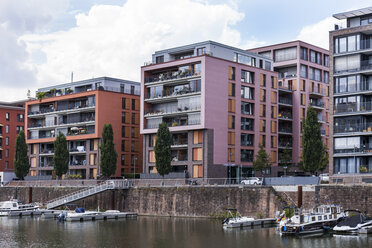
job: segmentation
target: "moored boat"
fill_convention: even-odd
[[[341,212],[340,206],[334,205],[321,205],[316,207],[309,211],[306,211],[301,209],[297,209],[292,217],[287,219],[283,218],[280,222],[280,233],[283,235],[301,235],[308,234],[321,233],[332,228],[345,217],[345,213]]]
[[[18,200],[13,199],[11,199],[13,200],[0,202],[0,216],[8,216],[10,212],[11,213],[13,212],[28,211],[34,211],[39,209],[39,207],[32,204],[22,204],[17,201]]]
[[[227,209],[228,213],[228,217],[226,218],[222,221],[223,227],[242,227],[247,225],[251,225],[251,222],[254,221],[254,218],[250,217],[246,217],[242,216],[241,215],[237,209]]]
[[[360,229],[372,227],[372,219],[362,214],[360,211],[356,210],[344,210],[346,211],[343,211],[348,213],[348,217],[346,217],[341,221],[332,229],[334,232],[345,233],[355,233],[359,231]]]

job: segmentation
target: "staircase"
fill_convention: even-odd
[[[82,199],[108,190],[119,189],[127,189],[132,186],[132,182],[127,180],[110,180],[103,182],[92,187],[88,188],[75,192],[69,194],[52,200],[48,202],[47,203],[47,209],[51,209]]]

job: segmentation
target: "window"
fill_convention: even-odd
[[[201,161],[203,160],[202,156],[203,158],[203,152],[202,148],[193,148],[193,161]]]
[[[324,66],[328,67],[329,65],[329,56],[328,55],[324,55],[324,64],[323,62]]]
[[[9,149],[6,149],[5,152],[5,157],[8,158],[9,156]]]
[[[120,92],[123,93],[125,92],[125,85],[124,84],[120,84]]]
[[[24,122],[24,115],[22,114],[17,114],[17,122]]]
[[[277,118],[277,107],[275,106],[271,106],[271,118]]]
[[[203,55],[206,54],[206,47],[201,47],[203,48],[197,48],[197,56]]]
[[[125,156],[123,153],[121,156],[121,165],[125,165]]]
[[[121,133],[122,138],[125,138],[125,126],[122,126]]]
[[[277,87],[277,78],[273,76],[271,76],[271,88],[276,89]]]
[[[5,145],[8,146],[9,146],[9,137],[6,137],[5,140]]]
[[[329,72],[325,71],[324,72],[323,80],[324,79],[323,81],[328,84],[329,82]]]
[[[253,150],[241,149],[241,162],[252,162],[253,160]]]
[[[305,60],[307,61],[308,59],[308,49],[303,47],[301,47],[300,50],[300,59]]]
[[[135,141],[131,141],[131,152],[135,152]]]
[[[264,74],[260,74],[260,86],[261,86],[265,87],[266,85],[266,75]]]
[[[126,99],[124,98],[122,98],[122,109],[126,109]]]
[[[203,176],[203,166],[201,165],[193,165],[193,178],[202,178]]]
[[[124,112],[122,112],[122,123],[126,123],[126,119],[125,116],[126,118],[126,113]]]
[[[252,103],[245,102],[241,102],[241,114],[250,115],[254,115],[254,104]]]
[[[235,129],[235,116],[229,115],[228,118],[228,128],[231,129]]]
[[[266,132],[266,120],[260,120],[260,132]]]
[[[271,136],[271,148],[276,148],[277,146],[277,138],[275,136]]]
[[[249,56],[236,53],[235,52],[234,62],[236,62],[251,66],[256,67],[256,59],[253,57],[251,57]]]
[[[260,107],[260,117],[266,117],[266,105],[265,104],[261,104]]]
[[[134,95],[135,93],[135,86],[131,86],[131,94]]]
[[[131,127],[131,137],[134,138],[135,138],[136,134],[135,136],[135,127]]]
[[[300,76],[303,78],[307,78],[307,66],[303,65],[301,65],[300,68]]]
[[[266,90],[262,89],[260,89],[260,101],[265,102],[266,100]]]
[[[263,69],[270,70],[271,70],[271,62],[267,61],[265,61],[265,68]]]
[[[164,55],[160,56],[158,56],[157,55],[156,60],[157,65],[159,63],[163,63],[164,61]]]
[[[131,121],[132,124],[136,124],[136,114],[134,113],[133,112],[131,118],[132,116]]]
[[[348,56],[336,57],[335,60],[334,69],[336,73],[342,72],[359,70],[361,61],[360,60],[360,55],[352,55]]]
[[[24,130],[24,127],[22,126],[17,126],[16,129],[17,134],[19,134],[20,131]]]
[[[254,130],[254,119],[249,118],[241,117],[241,130],[245,130],[252,131]]]
[[[121,151],[124,152],[125,150],[125,140],[122,140],[121,143]]]
[[[233,113],[235,113],[235,100],[233,99],[228,99],[228,112]]]
[[[254,88],[243,86],[241,88],[241,97],[246,99],[253,100],[254,100]]]
[[[235,145],[235,132],[228,132],[228,145]]]
[[[132,110],[136,110],[136,100],[134,99],[132,99]]]
[[[228,67],[228,71],[229,75],[228,73],[228,79],[231,80],[235,80],[235,67],[228,66],[230,67]]]
[[[9,121],[10,119],[10,113],[6,112],[6,121]]]
[[[337,53],[352,52],[360,49],[361,40],[360,39],[360,34],[355,34],[357,35],[352,35],[344,37],[335,38],[335,47],[334,52]],[[363,47],[365,46],[364,44],[366,43],[362,42]]]
[[[149,150],[149,162],[151,163],[155,163],[156,162],[155,157],[155,153],[152,149],[150,152]]]
[[[309,70],[309,79],[317,81],[319,81],[320,83],[321,79],[321,70],[314,68],[310,67]]]
[[[202,144],[203,142],[203,131],[199,130],[200,131],[194,131],[193,134],[193,144]]]
[[[253,146],[254,142],[254,135],[252,134],[245,133],[241,133],[241,146]]]
[[[301,105],[305,105],[306,94],[305,96],[305,94],[301,94]]]
[[[266,135],[259,135],[259,144],[263,146],[264,147],[266,147]]]
[[[337,93],[350,92],[354,92],[358,90],[358,87],[356,86],[360,85],[360,78],[358,75],[354,75],[352,76],[335,78],[335,83],[334,92]]]
[[[252,84],[254,84],[254,72],[247,71],[245,70],[241,70],[241,82]]]
[[[289,60],[296,59],[297,57],[297,47],[290,47],[292,48],[287,48],[274,51],[274,61],[276,62]]]
[[[135,162],[137,159],[135,155],[131,155],[131,166],[135,166]]]
[[[229,83],[228,95],[231,96],[235,96],[235,84],[233,83]]]

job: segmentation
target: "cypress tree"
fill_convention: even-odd
[[[302,156],[302,160],[301,162],[303,170],[309,172],[313,174],[318,171],[320,171],[324,169],[328,163],[328,153],[326,152],[326,148],[323,144],[321,136],[320,124],[318,120],[316,111],[310,105],[307,110],[306,117],[303,121],[303,132],[302,145],[303,149]]]
[[[291,167],[292,167],[293,164],[291,163],[292,159],[292,153],[288,143],[287,143],[285,148],[283,149],[281,153],[279,153],[279,162],[282,167],[284,167],[285,172]]]
[[[271,162],[269,156],[265,150],[262,144],[259,145],[260,149],[256,155],[256,159],[253,162],[253,168],[255,171],[259,171],[263,172],[266,169],[271,167]]]
[[[24,177],[28,174],[30,167],[30,165],[28,157],[28,148],[25,139],[25,134],[23,130],[21,130],[17,136],[16,139],[15,147],[14,166],[14,170],[16,175],[20,180],[24,180]]]
[[[53,163],[55,174],[59,177],[57,178],[61,178],[64,173],[65,175],[68,171],[69,159],[69,153],[66,138],[64,134],[60,132],[59,133],[54,143],[54,150]]]
[[[156,137],[156,142],[154,150],[155,151],[156,167],[156,168],[158,172],[163,178],[164,180],[164,175],[169,174],[169,171],[170,173],[172,169],[171,162],[171,148],[172,136],[167,126],[164,122],[159,125],[159,126]]]
[[[114,147],[113,138],[113,132],[112,125],[110,124],[105,124],[103,128],[102,135],[102,142],[100,146],[101,155],[100,160],[101,173],[104,177],[108,178],[115,173],[116,169],[117,157],[118,156],[116,151]]]

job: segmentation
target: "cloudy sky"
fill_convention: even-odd
[[[69,82],[73,71],[75,81],[103,76],[107,76],[139,81],[140,77],[140,67],[145,62],[151,60],[151,54],[157,50],[207,40],[213,40],[244,49],[299,39],[328,49],[328,32],[338,20],[331,18],[332,14],[360,8],[369,7],[369,0],[314,0],[310,1],[286,0],[126,0],[0,0],[0,101],[12,101],[26,98],[28,89],[33,97],[37,88]]]

